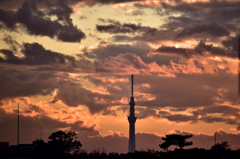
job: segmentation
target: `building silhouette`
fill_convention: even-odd
[[[131,99],[129,104],[130,106],[130,116],[128,116],[129,126],[129,143],[128,152],[130,153],[134,153],[135,151],[135,124],[137,117],[135,116],[135,112],[134,108],[135,104],[133,94],[133,75],[131,75],[131,92],[132,94]]]

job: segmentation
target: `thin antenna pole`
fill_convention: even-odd
[[[215,146],[216,144],[216,131],[215,133]]]
[[[238,37],[238,51],[239,65],[239,71],[238,69],[239,73],[238,79],[238,83],[239,91],[238,89],[239,92],[238,93],[240,94],[240,34]]]
[[[18,130],[17,135],[17,145],[19,145],[19,102],[18,104],[18,128],[17,132]]]
[[[131,75],[131,84],[132,84],[131,88],[132,98],[133,96],[133,75]]]

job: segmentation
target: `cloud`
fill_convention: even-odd
[[[6,44],[10,46],[10,50],[12,51],[17,52],[20,47],[21,49],[21,45],[9,35],[6,35],[3,39],[3,40]]]
[[[174,115],[170,115],[163,117],[165,118],[169,120],[169,121],[173,121],[177,123],[186,122],[196,122],[196,118],[192,116],[189,116],[180,114],[176,114]]]
[[[122,42],[131,41],[132,39],[132,37],[125,35],[116,35],[112,36],[113,43],[114,42]]]
[[[146,13],[144,11],[138,10],[128,10],[124,12],[126,13],[124,14],[135,16],[143,15]]]
[[[148,109],[140,107],[136,107],[136,109],[135,107],[137,119],[144,119],[150,117],[159,117],[159,116],[156,112],[156,111],[152,109]]]
[[[178,74],[175,78],[140,75],[136,76],[137,82],[144,83],[148,82],[150,84],[150,88],[143,90],[138,90],[141,92],[148,93],[154,95],[156,99],[149,101],[138,101],[137,104],[138,106],[159,107],[165,107],[167,106],[179,108],[184,107],[197,107],[201,106],[206,107],[212,105],[218,101],[214,97],[218,97],[221,99],[228,101],[237,102],[237,94],[233,95],[236,97],[232,98],[230,96],[234,94],[235,90],[237,92],[236,84],[237,80],[237,76],[235,75],[231,77],[227,75],[223,75],[213,74],[214,75],[206,74],[203,75],[199,74]],[[218,88],[226,88],[228,91],[221,96],[219,96]],[[225,79],[224,84],[218,79]],[[204,85],[208,86],[212,89],[207,89]]]
[[[10,99],[12,98],[29,96],[38,95],[47,95],[51,93],[56,87],[57,82],[58,84],[56,77],[57,76],[52,73],[48,72],[40,72],[22,71],[11,69],[13,70],[1,70],[0,73],[0,86],[2,91],[0,93],[0,100],[6,99]]]
[[[237,108],[224,105],[220,105],[218,106],[214,106],[206,107],[201,110],[194,111],[193,114],[197,115],[195,116],[200,115],[205,115],[211,113],[225,113],[223,114],[227,116],[232,115],[236,115],[240,114],[237,112],[240,112],[240,109]]]
[[[135,0],[92,0],[94,1],[83,0],[86,4],[92,6],[92,5],[101,4],[114,4],[128,2],[132,2],[137,1]],[[138,1],[142,1],[143,0],[136,0]]]
[[[200,120],[201,120],[207,123],[222,122],[224,122],[228,124],[234,125],[239,124],[237,120],[239,117],[239,115],[240,109],[234,107],[221,105],[218,105],[214,106],[206,107],[200,110],[194,111],[193,112],[194,116],[198,117],[199,115],[200,117],[199,121]],[[211,114],[211,116],[208,115]]]
[[[173,29],[166,29],[168,30],[160,29],[153,29],[149,30],[144,34],[139,34],[133,37],[130,38],[132,39],[128,41],[141,41],[145,42],[158,43],[160,41],[167,41],[174,40],[176,35],[177,31]],[[126,37],[125,38],[128,40]]]
[[[135,2],[135,6],[140,8],[147,7],[151,7],[155,9],[157,15],[158,13],[161,17],[165,17],[165,23],[160,28],[170,29],[173,31],[178,31],[183,28],[183,31],[179,33],[175,38],[193,38],[191,37],[198,38],[201,36],[202,39],[204,33],[204,38],[211,38],[214,42],[214,40],[218,40],[214,37],[230,36],[230,31],[237,32],[239,28],[238,24],[240,19],[239,20],[240,11],[239,13],[240,8],[239,1],[197,1],[193,2],[181,1],[171,1],[172,3],[165,1],[145,1],[141,2]]]
[[[240,35],[236,35],[235,37],[230,37],[227,39],[222,41],[222,44],[227,48],[229,48],[227,49],[234,51],[237,55],[239,44],[239,39]]]
[[[159,47],[156,51],[158,52],[165,53],[173,53],[179,55],[181,55],[187,58],[190,58],[194,53],[192,49],[182,48],[177,48],[174,46],[163,46]]]
[[[69,106],[76,107],[80,105],[86,105],[89,109],[91,113],[96,113],[102,111],[105,107],[109,106],[109,95],[104,95],[99,93],[95,93],[83,87],[83,86],[72,83],[67,84],[66,82],[63,82],[61,87],[58,87],[59,92],[58,90],[56,97],[55,95],[54,100],[60,100],[64,103]],[[105,99],[105,102],[103,103],[98,103],[98,99],[101,100],[101,99]]]
[[[26,2],[21,5],[23,6],[16,11],[14,11],[4,10],[0,9],[0,21],[5,24],[6,28],[12,30],[17,30],[16,24],[17,26],[18,22],[20,24],[26,28],[28,34],[32,35],[41,36],[47,36],[51,38],[55,37],[59,40],[65,42],[79,42],[83,39],[85,38],[85,34],[79,29],[75,26],[73,24],[71,19],[70,18],[70,13],[72,13],[72,11],[69,7],[65,6],[60,7],[62,8],[57,8],[56,10],[52,10],[47,14],[43,11],[38,10],[38,9],[35,4],[31,4],[27,2]],[[58,16],[58,20],[53,21],[46,15],[56,15]],[[59,21],[63,21],[64,24],[63,24]]]
[[[240,124],[239,127],[238,125],[236,129],[239,131],[240,131]]]
[[[225,122],[227,124],[229,124],[234,125],[239,124],[236,120],[232,119],[226,119],[219,117],[212,117],[204,116],[206,117],[202,117],[201,120],[207,123],[223,122]]]
[[[139,100],[137,100],[136,103],[137,107],[136,108],[136,116],[140,119],[145,119],[151,117],[157,119],[166,119],[171,122],[178,123],[185,123],[187,122],[193,124],[191,123],[196,123],[202,121],[206,123],[212,123],[223,122],[227,124],[234,125],[238,125],[240,121],[238,121],[240,109],[231,106],[213,105],[206,107],[201,108],[197,108],[197,110],[191,111],[190,111],[186,109],[190,107],[171,107],[175,109],[170,109],[170,111],[163,111],[158,107],[159,111],[156,111],[157,107],[139,107]],[[185,112],[182,115],[181,112]],[[185,114],[187,111],[187,115]]]
[[[119,21],[108,19],[107,20],[103,19],[99,19],[99,21],[106,23],[111,23],[107,25],[96,25],[96,29],[100,32],[104,32],[116,34],[121,33],[123,34],[128,33],[134,33],[138,32],[149,33],[149,32],[153,33],[157,31],[155,28],[148,27],[142,26],[141,25],[141,24],[136,25],[136,24],[129,23],[125,23],[121,24]]]
[[[136,95],[138,106],[159,107],[163,107],[170,106],[178,108],[187,107],[209,106],[221,100],[238,103],[238,96],[233,93],[236,89],[235,84],[237,79],[236,75],[224,74],[219,75],[215,74],[212,75],[198,74],[186,72],[182,74],[180,71],[174,72],[175,76],[170,77],[151,76],[156,72],[158,74],[166,72],[170,73],[174,70],[179,68],[174,68],[175,64],[168,66],[149,65],[144,63],[140,56],[132,53],[126,53],[122,54],[119,54],[114,57],[108,57],[101,62],[85,63],[83,66],[79,65],[76,66],[87,72],[87,66],[90,67],[92,72],[102,73],[104,70],[110,72],[115,78],[124,77],[131,73],[139,74],[139,84],[145,83],[149,83],[149,88],[142,88],[137,91],[143,94]],[[2,87],[5,91],[2,95],[2,99],[7,97],[14,98],[20,96],[29,96],[41,94],[46,95],[51,93],[55,88],[59,91],[55,97],[55,100],[60,100],[66,105],[75,107],[79,105],[85,105],[90,109],[91,113],[102,112],[107,112],[107,108],[113,105],[122,105],[123,103],[119,102],[126,94],[129,90],[124,84],[126,82],[121,82],[115,85],[109,81],[105,83],[98,80],[102,75],[98,78],[91,77],[85,77],[96,85],[96,88],[92,89],[87,88],[75,81],[68,75],[66,73],[58,74],[50,72],[37,72],[35,75],[34,72],[12,71],[11,75],[6,76],[9,70],[2,73]],[[52,70],[48,68],[41,70],[41,66],[37,71],[60,71],[56,68]],[[222,92],[218,88],[223,88],[227,90]],[[123,90],[119,94],[119,89],[115,88],[115,86]],[[225,83],[222,82],[217,79],[224,79]],[[10,86],[14,83],[17,87]],[[147,100],[147,97],[151,97],[151,100]],[[164,85],[159,85],[159,83],[164,83]],[[29,89],[34,86],[34,90]],[[78,94],[81,94],[81,98],[79,98]],[[34,77],[30,75],[34,73]],[[106,75],[110,79],[109,74]],[[156,68],[157,66],[157,70],[152,70]],[[209,81],[215,81],[214,83]],[[31,69],[33,71],[37,70]]]
[[[102,60],[106,58],[115,57],[121,54],[132,53],[134,53],[141,56],[147,54],[147,53],[150,49],[151,48],[147,45],[142,44],[138,43],[134,45],[124,44],[110,44],[112,43],[105,45],[100,44],[96,46],[98,47],[97,48],[92,50],[85,50],[83,55],[89,58],[94,58],[97,60]]]
[[[174,3],[170,3],[166,1],[160,1],[162,0],[157,1],[153,1],[153,2],[147,0],[144,2],[136,2],[135,5],[137,7],[148,7],[157,8],[162,13],[161,16],[164,14],[165,15],[173,12],[177,12],[183,15],[185,15],[189,17],[192,17],[192,19],[195,19],[207,21],[212,21],[217,19],[222,21],[220,22],[228,22],[232,21],[237,22],[239,18],[238,19],[240,13],[239,10],[239,1],[187,1],[174,1]],[[162,9],[163,7],[165,11],[160,10]]]
[[[2,59],[2,62],[7,63],[21,65],[38,65],[57,64],[65,64],[68,62],[70,62],[74,67],[75,59],[73,56],[65,55],[60,53],[54,52],[50,50],[46,50],[43,46],[37,43],[24,43],[22,47],[21,53],[25,56],[21,57],[19,57],[14,54],[15,53],[10,50],[2,49],[0,51],[5,57],[6,58]]]
[[[230,34],[230,32],[224,27],[215,22],[210,22],[212,23],[202,24],[197,24],[193,26],[188,28],[184,28],[176,37],[176,39],[183,37],[189,36],[194,34],[198,34],[205,33],[209,34],[215,37],[229,36]]]
[[[214,46],[211,44],[209,45],[204,42],[206,41],[200,41],[196,47],[192,49],[190,48],[177,48],[174,46],[164,46],[164,45],[158,48],[156,51],[162,53],[166,53],[171,54],[180,55],[186,58],[190,58],[194,56],[194,55],[209,56],[209,54],[212,56],[220,56],[233,58],[237,58],[238,56],[236,52],[232,52],[231,50],[219,47]],[[226,44],[227,46],[227,41]]]

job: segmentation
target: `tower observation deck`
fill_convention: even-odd
[[[134,108],[135,104],[133,94],[133,75],[131,75],[131,92],[132,94],[131,99],[129,104],[130,106],[130,116],[128,116],[129,126],[129,141],[128,152],[130,153],[134,153],[135,151],[135,124],[137,117],[135,116],[135,112]]]

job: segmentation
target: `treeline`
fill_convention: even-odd
[[[5,150],[0,151],[0,159],[18,158],[41,159],[177,159],[179,158],[188,159],[240,159],[240,151],[232,151],[229,144],[225,141],[221,143],[215,145],[209,150],[201,149],[197,148],[191,149],[183,149],[183,147],[191,145],[193,143],[185,140],[193,136],[191,135],[183,135],[173,134],[167,135],[163,138],[164,142],[158,146],[164,151],[146,150],[148,151],[136,151],[135,153],[121,154],[114,153],[106,154],[105,152],[95,151],[88,153],[81,149],[82,145],[80,141],[77,140],[76,133],[72,131],[65,132],[63,131],[58,131],[53,133],[49,137],[49,141],[45,142],[42,140],[37,139],[31,144],[24,144],[12,146]],[[179,146],[179,149],[175,149],[174,151],[169,151],[168,148],[172,145]]]

